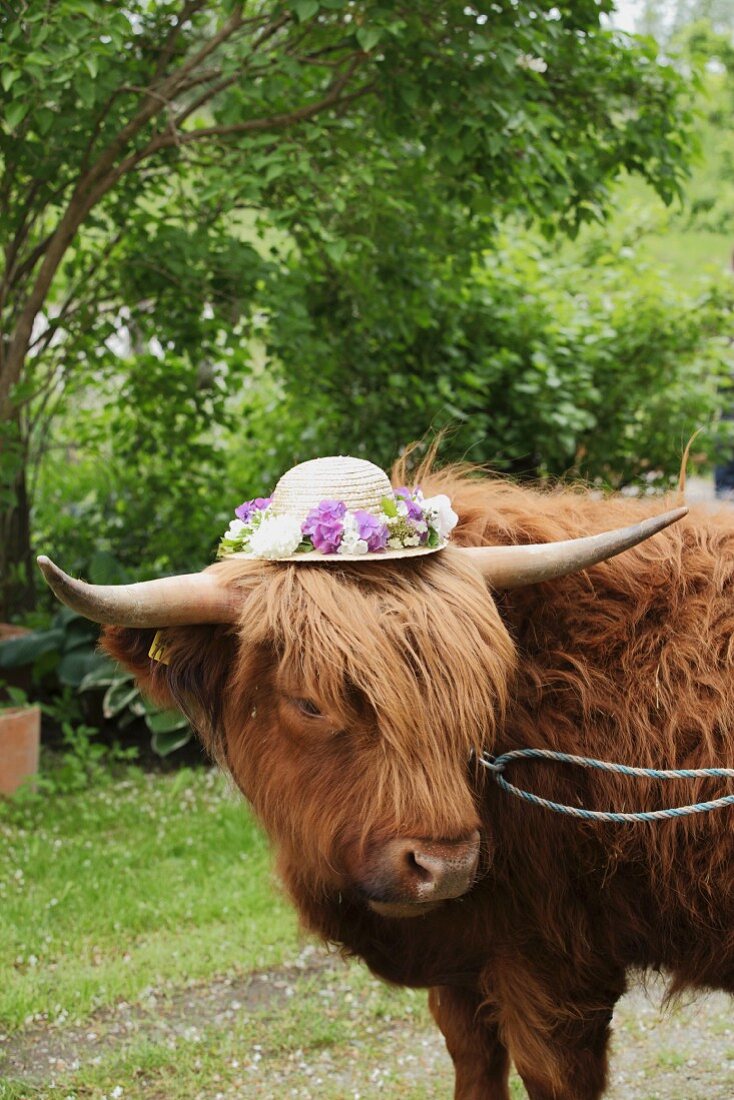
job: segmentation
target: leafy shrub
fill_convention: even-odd
[[[104,656],[95,651],[100,627],[67,608],[62,608],[55,615],[49,628],[37,630],[23,636],[6,640],[0,644],[0,671],[32,665],[36,680],[40,681],[49,676],[65,686],[78,688],[84,678],[104,661]]]
[[[468,272],[455,271],[450,257],[442,264],[391,265],[389,241],[375,256],[359,251],[344,257],[337,269],[332,258],[305,250],[292,262],[293,293],[271,311],[270,345],[280,358],[289,413],[302,421],[301,449],[321,454],[343,449],[387,464],[405,443],[435,429],[450,427],[442,458],[465,458],[511,471],[545,475],[575,474],[619,487],[641,478],[668,481],[677,476],[684,444],[698,427],[712,427],[733,362],[728,342],[734,298],[731,288],[711,286],[695,296],[681,292],[651,267],[643,266],[629,243],[610,240],[608,234],[590,235],[576,249],[554,250],[521,232],[487,249]],[[268,432],[271,440],[279,439],[274,415]]]
[[[114,720],[118,730],[123,731],[139,719],[143,719],[151,734],[151,747],[160,756],[166,756],[188,743],[193,735],[189,722],[176,710],[162,710],[143,697],[131,673],[125,671],[115,662],[105,658],[104,662],[86,676],[79,686],[80,693],[104,689],[102,704],[104,719]]]
[[[63,608],[54,615],[50,626],[0,643],[0,672],[32,665],[34,680],[43,699],[43,710],[59,731],[63,745],[70,751],[74,761],[69,767],[78,769],[78,777],[87,773],[95,762],[110,756],[110,748],[92,741],[99,731],[84,719],[74,693],[102,693],[102,714],[105,721],[113,722],[120,733],[129,729],[134,722],[142,720],[150,733],[152,750],[163,757],[186,744],[193,737],[188,721],[177,711],[160,709],[142,697],[132,676],[98,650],[99,627],[67,608]],[[119,568],[111,556],[98,555],[92,570],[96,579],[105,576],[107,584]],[[15,693],[13,688],[5,688],[11,699]]]

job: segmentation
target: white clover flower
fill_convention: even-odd
[[[294,553],[302,540],[301,526],[298,520],[291,516],[268,516],[260,524],[250,537],[249,544],[251,553],[256,557],[274,559],[286,557]]]
[[[458,516],[452,508],[449,498],[445,494],[440,494],[424,501],[424,513],[428,522],[436,531],[440,539],[446,540],[458,522]]]
[[[230,523],[226,533],[224,537],[229,540],[234,540],[240,537],[246,525],[239,519],[233,519]]]

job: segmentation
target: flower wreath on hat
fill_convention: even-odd
[[[235,508],[235,516],[220,543],[218,557],[240,554],[263,559],[296,559],[303,554],[326,557],[374,555],[385,554],[391,557],[397,552],[425,553],[443,548],[458,520],[448,497],[441,494],[426,499],[420,489],[400,487],[381,499],[379,513],[356,509],[351,511],[345,502],[337,499],[324,499],[310,510],[303,521],[291,514],[275,514],[272,509],[273,497],[252,499]]]

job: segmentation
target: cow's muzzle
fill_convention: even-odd
[[[393,839],[385,843],[372,855],[360,884],[372,910],[384,916],[413,916],[427,912],[439,903],[463,896],[472,886],[476,877],[479,859],[480,839],[478,831],[474,831],[467,839],[448,841],[408,838]]]

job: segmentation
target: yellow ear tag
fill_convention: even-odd
[[[163,638],[163,632],[159,630],[156,633],[152,641],[149,651],[148,656],[155,661],[168,665],[170,662],[166,655],[166,647]]]

